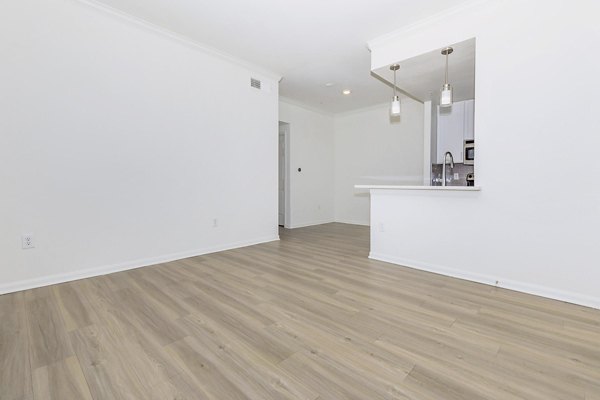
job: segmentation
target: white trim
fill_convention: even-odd
[[[438,22],[443,21],[449,17],[469,9],[489,2],[491,0],[470,0],[459,4],[458,5],[422,19],[411,24],[406,25],[400,28],[375,38],[367,42],[367,48],[372,52],[374,48],[393,40],[395,40],[399,37],[407,33],[418,29],[424,26]]]
[[[475,282],[543,297],[584,306],[600,309],[600,297],[594,297],[528,283],[524,282],[510,280],[483,274],[474,273],[438,265],[434,265],[417,261],[379,253],[370,252],[369,258],[411,268]]]
[[[299,107],[304,109],[305,110],[319,114],[331,117],[335,116],[335,113],[328,112],[314,107],[296,100],[280,95],[279,97],[279,101],[286,104]],[[282,122],[288,122],[283,120],[282,120]]]
[[[149,30],[205,53],[233,63],[262,75],[267,79],[271,79],[278,82],[282,79],[282,75],[233,55],[201,43],[189,37],[182,35],[141,18],[102,3],[97,0],[75,0],[78,2],[109,14],[129,23]]]
[[[366,226],[370,226],[370,222],[368,221],[351,220],[339,219],[336,218],[334,222],[339,223],[354,225]]]
[[[389,107],[389,102],[383,102],[371,105],[353,109],[345,111],[335,112],[330,112],[322,110],[296,100],[280,95],[279,97],[279,101],[286,104],[296,106],[312,112],[335,118],[350,116],[354,114],[358,114],[371,111],[380,110]],[[401,98],[405,100],[409,100],[418,103],[423,104],[423,103],[405,95],[402,95]]]
[[[354,114],[358,114],[371,111],[387,109],[389,108],[389,102],[383,102],[367,106],[346,111],[342,111],[334,114],[334,118],[350,116]],[[403,99],[407,99],[414,100],[408,97],[402,96]]]
[[[291,153],[290,149],[291,143],[290,134],[291,128],[291,124],[283,121],[279,121],[279,135],[284,134],[284,149],[285,153],[284,157],[285,161],[284,171],[285,175],[284,180],[284,228],[289,228],[291,224],[291,170],[290,163]]]
[[[305,227],[319,225],[337,222],[332,219],[326,219],[324,220],[307,222],[296,224],[290,225],[289,229],[292,229]]]
[[[371,111],[386,109],[389,107],[389,102],[383,102],[358,108],[354,108],[350,110],[337,112],[330,112],[322,110],[302,102],[280,95],[279,98],[280,102],[290,105],[296,106],[312,112],[335,118],[344,117]],[[401,99],[413,101],[417,103],[423,104],[422,102],[403,93],[400,93]]]
[[[58,274],[14,282],[0,285],[0,295],[35,288],[67,282],[82,279],[149,266],[212,253],[270,242],[279,240],[279,236],[275,235],[252,240],[242,241],[195,250],[141,259],[103,266],[62,274]]]

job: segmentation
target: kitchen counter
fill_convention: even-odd
[[[413,186],[391,185],[355,185],[355,189],[362,189],[393,190],[412,190],[435,191],[480,191],[482,187],[476,186]]]

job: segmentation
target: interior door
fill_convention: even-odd
[[[280,131],[279,136],[279,177],[278,182],[279,204],[279,214],[278,223],[281,227],[285,225],[285,133]]]

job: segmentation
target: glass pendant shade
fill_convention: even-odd
[[[441,107],[448,107],[452,106],[453,102],[453,91],[451,85],[446,83],[444,85],[441,93],[440,104]]]
[[[441,53],[445,58],[445,79],[440,98],[440,107],[448,107],[452,106],[453,102],[453,91],[452,87],[448,82],[448,57],[453,51],[453,47],[447,47],[442,50]]]
[[[396,93],[396,73],[400,66],[399,64],[394,64],[390,66],[390,70],[393,71],[393,96],[392,100],[390,104],[390,117],[396,117],[400,116],[401,110],[401,106],[400,102],[399,97]]]
[[[390,107],[390,114],[393,118],[394,117],[400,116],[401,112],[401,106],[399,98],[399,96],[394,96],[391,102]]]

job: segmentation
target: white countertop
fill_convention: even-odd
[[[355,185],[355,189],[372,189],[395,190],[414,190],[437,191],[480,191],[482,187],[476,186],[413,186],[391,185]]]

